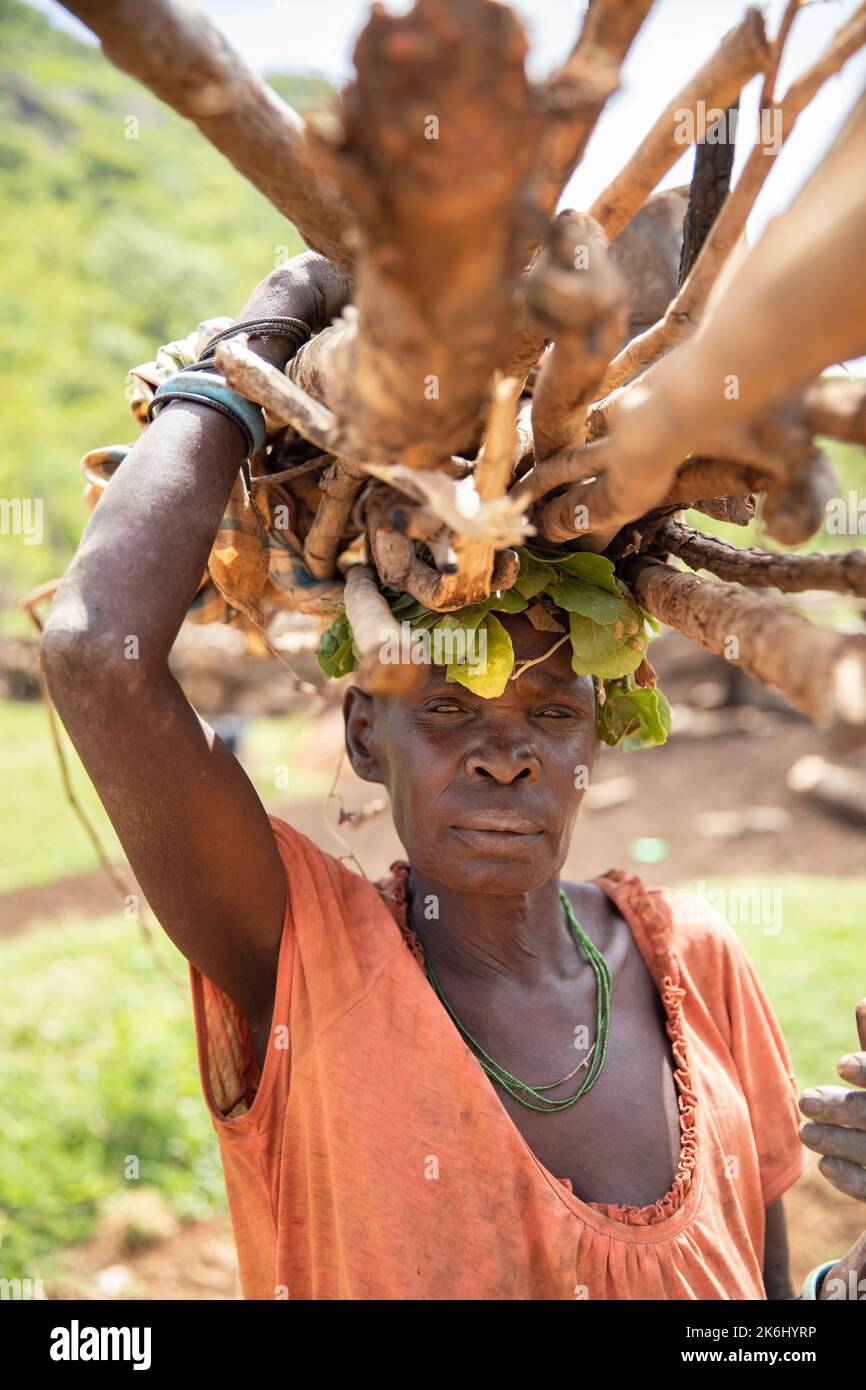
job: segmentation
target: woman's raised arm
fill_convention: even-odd
[[[197,716],[168,668],[168,655],[205,569],[211,546],[245,453],[245,437],[236,421],[201,403],[176,400],[163,408],[119,468],[95,511],[56,596],[45,631],[43,655],[48,683],[61,717],[113,823],[136,877],[161,924],[187,958],[239,1004],[255,1034],[269,1025],[285,896],[284,871],[264,808],[242,768],[210,728]],[[339,308],[346,286],[340,271],[309,252],[270,275],[257,287],[237,321],[287,314],[321,328]],[[256,351],[283,366],[290,354],[283,340],[250,338]]]

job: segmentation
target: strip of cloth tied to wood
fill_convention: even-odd
[[[801,3],[790,0],[773,35],[753,7],[675,93],[589,210],[556,209],[646,20],[653,0],[588,0],[572,52],[542,81],[528,78],[525,35],[513,11],[491,0],[420,0],[402,16],[375,7],[355,46],[355,73],[327,120],[302,120],[247,68],[205,16],[169,0],[72,0],[66,5],[98,35],[108,57],[186,117],[350,279],[351,298],[339,318],[301,344],[283,373],[252,352],[241,333],[215,345],[215,367],[229,386],[263,408],[267,434],[240,474],[189,617],[240,621],[258,642],[280,610],[305,614],[323,627],[320,660],[328,675],[359,674],[385,690],[428,644],[453,678],[488,696],[520,676],[500,614],[522,612],[557,643],[570,642],[574,669],[596,677],[600,730],[609,743],[661,742],[670,720],[647,663],[648,618],[672,626],[774,688],[846,749],[866,742],[865,552],[790,555],[819,531],[840,487],[821,441],[866,445],[863,384],[824,376],[826,369],[866,353],[866,95],[856,101],[823,160],[751,250],[744,243],[746,220],[798,118],[821,89],[866,43],[866,4],[860,5],[808,67],[783,89],[777,75]],[[231,321],[213,318],[133,372],[133,410],[142,424],[153,392]],[[784,596],[814,586],[850,596],[853,630],[835,632],[799,615]],[[761,120],[738,181],[730,188],[735,115],[744,86],[758,77]],[[758,515],[768,547],[740,549],[681,523],[684,508],[739,525]],[[118,446],[85,456],[91,501],[107,483],[125,448]],[[691,189],[655,192],[687,144],[699,145]],[[485,639],[486,671],[452,660],[458,641]]]

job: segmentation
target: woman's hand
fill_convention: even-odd
[[[855,1010],[860,1050],[843,1056],[837,1064],[838,1075],[856,1088],[828,1085],[806,1091],[800,1098],[800,1110],[808,1119],[800,1128],[801,1141],[810,1149],[822,1155],[818,1166],[823,1175],[839,1191],[866,1202],[866,999],[862,999]],[[820,1298],[866,1299],[866,1232],[824,1278]]]
[[[255,288],[235,321],[239,325],[250,320],[277,316],[299,318],[315,332],[327,326],[347,301],[350,287],[345,276],[334,264],[315,252],[307,251],[268,273]],[[256,352],[284,366],[290,355],[290,345],[284,340],[272,337],[257,339],[251,334],[250,346]]]

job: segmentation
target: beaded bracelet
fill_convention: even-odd
[[[293,344],[296,351],[312,336],[309,326],[300,319],[287,316],[272,316],[274,317],[256,319],[233,325],[213,336],[206,345],[198,361],[210,356],[217,343],[241,333],[258,337],[287,337]]]
[[[235,421],[244,433],[247,445],[246,458],[260,450],[266,442],[264,414],[261,407],[227,386],[220,374],[186,369],[176,373],[160,385],[148,407],[148,421],[154,419],[162,408],[172,400],[188,400],[209,405]]]
[[[839,1261],[831,1260],[818,1266],[807,1274],[802,1287],[801,1298],[805,1300],[818,1300],[820,1296],[821,1286],[826,1275]]]

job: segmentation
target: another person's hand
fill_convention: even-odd
[[[866,999],[862,999],[855,1010],[860,1050],[843,1056],[837,1064],[837,1071],[842,1079],[852,1084],[855,1089],[833,1085],[822,1086],[804,1092],[800,1099],[800,1110],[807,1118],[800,1130],[801,1141],[810,1149],[822,1155],[818,1166],[825,1178],[840,1191],[862,1201],[866,1201]],[[824,1278],[821,1290],[821,1299],[842,1298],[866,1299],[866,1232]]]

